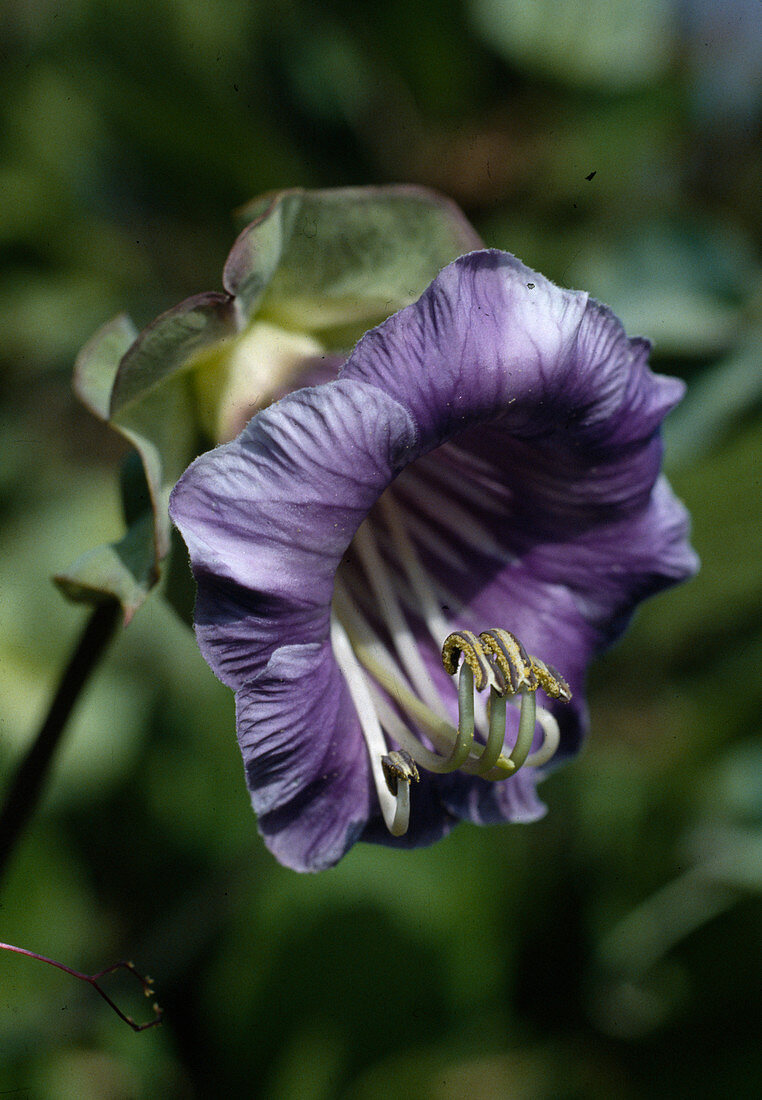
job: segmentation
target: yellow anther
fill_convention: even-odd
[[[475,690],[480,692],[489,684],[494,684],[495,680],[493,671],[480,643],[479,639],[472,631],[462,630],[451,634],[445,639],[442,650],[442,662],[446,672],[452,676],[458,670],[460,654],[473,673]]]
[[[538,685],[537,679],[530,658],[521,642],[509,631],[497,627],[480,633],[479,639],[485,651],[490,654],[501,675],[501,692],[510,696],[525,691],[535,691]]]
[[[568,684],[552,665],[547,664],[537,657],[530,657],[531,665],[539,687],[543,689],[550,698],[558,699],[564,702],[569,702],[573,696]]]

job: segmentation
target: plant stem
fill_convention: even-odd
[[[19,765],[9,784],[4,805],[0,814],[0,878],[5,871],[20,836],[37,807],[65,726],[80,693],[111,639],[120,617],[120,604],[115,600],[110,599],[96,606],[89,619],[78,644],[65,670],[45,720],[37,736]]]

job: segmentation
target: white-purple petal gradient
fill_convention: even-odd
[[[360,722],[329,644],[329,622],[337,570],[372,628],[391,645],[388,609],[376,606],[369,576],[352,540],[365,519],[401,598],[426,673],[437,688],[449,689],[426,619],[404,577],[404,563],[378,502],[383,493],[397,512],[444,618],[456,629],[503,627],[519,635],[529,652],[558,667],[575,695],[570,706],[546,703],[561,725],[560,760],[578,750],[585,728],[584,678],[590,658],[620,635],[638,601],[696,571],[685,512],[661,476],[661,420],[682,395],[682,384],[649,371],[647,341],[628,338],[613,313],[581,293],[562,290],[506,253],[482,250],[446,267],[419,300],[362,337],[336,381],[293,393],[257,415],[236,440],[202,456],[183,475],[172,496],[171,513],[188,546],[198,587],[196,629],[202,651],[219,678],[238,691],[238,730],[252,799],[266,843],[283,863],[303,871],[334,864],[358,838],[405,846],[428,842],[446,833],[458,817],[481,823],[534,820],[543,813],[532,768],[497,783],[459,773],[425,776],[412,791],[411,830],[401,839],[384,835]]]

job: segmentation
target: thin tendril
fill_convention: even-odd
[[[135,976],[141,986],[146,997],[153,996],[153,980],[149,977],[142,975],[131,961],[120,961],[94,974],[86,974],[50,958],[23,948],[6,943],[0,943],[0,948],[37,960],[57,968],[77,979],[85,982],[92,986],[107,1003],[121,1020],[129,1025],[134,1031],[139,1032],[158,1025],[162,1021],[163,1012],[158,1004],[153,1003],[154,1019],[142,1024],[138,1024],[118,1007],[99,983],[101,979],[121,969],[126,970]]]

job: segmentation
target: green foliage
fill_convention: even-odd
[[[559,81],[617,90],[649,82],[662,75],[669,64],[670,37],[674,32],[672,6],[665,0],[568,0],[564,4],[550,0],[470,0],[469,5],[476,26],[491,46],[522,67],[550,75]]]

